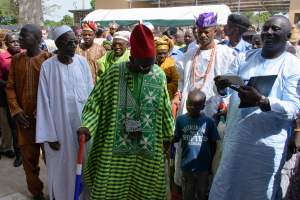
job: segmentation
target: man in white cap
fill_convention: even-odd
[[[79,55],[75,54],[76,44],[76,40],[75,35],[71,28],[67,26],[61,26],[54,29],[54,39],[58,50],[58,54],[49,59],[42,64],[40,75],[40,81],[38,87],[36,138],[36,143],[44,143],[46,158],[46,163],[48,174],[48,188],[50,199],[63,200],[72,200],[74,197],[76,170],[76,157],[78,149],[78,140],[76,130],[81,124],[81,113],[84,105],[93,87],[93,81],[90,69],[86,59]]]
[[[106,53],[102,58],[97,61],[99,68],[98,75],[99,75],[105,71],[111,66],[118,63],[129,61],[129,56],[130,54],[128,50],[128,45],[130,36],[130,32],[128,31],[119,31],[115,33],[114,33],[112,45],[112,50],[107,52]]]
[[[9,72],[6,88],[7,100],[11,115],[16,122],[17,126],[18,143],[23,161],[23,165],[26,176],[27,185],[30,192],[35,200],[44,200],[43,189],[43,184],[39,177],[39,161],[41,146],[35,142],[35,138],[36,134],[35,130],[36,116],[36,105],[37,99],[36,99],[40,68],[43,62],[51,56],[48,52],[40,50],[39,46],[41,41],[42,35],[40,28],[32,24],[28,24],[23,26],[20,32],[19,39],[21,48],[27,50],[16,55],[12,59],[11,66]]]

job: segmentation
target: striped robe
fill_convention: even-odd
[[[174,124],[171,112],[171,107],[166,84],[166,79],[163,71],[157,65],[153,65],[152,70],[142,78],[143,82],[140,97],[141,105],[145,105],[152,102],[153,111],[141,112],[141,120],[143,124],[147,114],[155,116],[154,130],[151,134],[154,140],[153,151],[153,156],[149,157],[137,154],[122,154],[114,153],[114,146],[116,142],[118,133],[117,129],[120,101],[125,98],[120,92],[120,86],[122,86],[120,79],[120,66],[125,66],[125,62],[113,66],[103,73],[90,96],[83,112],[83,127],[87,127],[92,135],[93,140],[84,172],[85,180],[91,193],[89,199],[114,200],[161,200],[166,199],[166,184],[164,171],[165,167],[163,148],[163,141],[171,139],[173,132]],[[139,87],[141,83],[136,76],[143,76],[129,72],[126,67],[125,77],[127,84],[131,91]],[[151,97],[152,92],[149,89],[153,83],[159,86],[157,92]],[[131,93],[136,94],[136,90]],[[147,122],[151,123],[151,119]]]

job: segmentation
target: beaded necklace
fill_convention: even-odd
[[[193,78],[192,83],[193,83],[193,87],[201,90],[205,84],[207,80],[207,78],[211,70],[213,61],[215,56],[216,50],[216,45],[214,45],[212,49],[212,51],[210,55],[210,58],[208,63],[207,68],[204,74],[200,74],[202,73],[198,71],[200,70],[197,70],[197,66],[199,65],[200,55],[200,53],[201,51],[199,47],[193,58],[192,63],[192,74]],[[205,79],[203,80],[203,84],[197,84],[196,86],[196,81],[201,79]]]

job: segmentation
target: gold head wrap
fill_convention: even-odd
[[[299,31],[295,25],[293,25],[291,31],[291,36],[289,40],[289,41],[294,43],[298,42],[299,38]]]
[[[168,37],[164,35],[165,36],[160,37],[155,40],[156,50],[158,50],[156,51],[165,49],[169,52],[170,52],[174,45],[172,40],[168,38]]]

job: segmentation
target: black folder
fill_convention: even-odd
[[[265,96],[269,96],[270,93],[275,81],[277,77],[277,75],[269,75],[267,76],[259,76],[251,77],[247,85],[250,86],[254,87],[259,93]],[[242,102],[241,102],[239,106],[239,108],[255,107],[257,105],[248,105]]]

